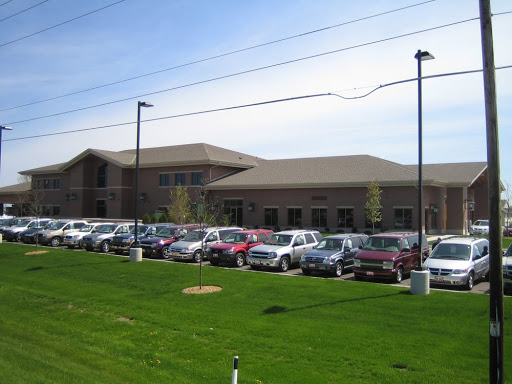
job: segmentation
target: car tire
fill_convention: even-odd
[[[169,253],[169,246],[163,246],[160,252],[162,258],[164,259],[168,259],[170,258]]]
[[[343,275],[344,271],[344,266],[342,261],[338,261],[335,265],[335,268],[333,274],[334,277],[340,277]]]
[[[246,264],[245,259],[245,255],[241,252],[240,252],[235,255],[235,259],[234,266],[239,268],[245,265]]]
[[[403,276],[403,268],[401,267],[400,266],[397,270],[396,276],[394,277],[393,281],[398,284],[402,282]]]
[[[470,289],[471,291],[474,285],[474,276],[472,272],[470,273],[469,273],[466,284],[465,285],[465,289],[469,291]]]
[[[193,262],[199,263],[201,261],[202,257],[202,251],[200,250],[196,250],[193,255]]]
[[[82,241],[83,240],[79,240],[78,246],[80,249],[84,249],[84,247]]]
[[[100,250],[101,252],[108,253],[110,251],[111,247],[111,246],[110,242],[106,241],[103,241],[100,246]]]
[[[278,269],[281,272],[287,272],[289,268],[290,264],[290,262],[288,258],[286,257],[282,257],[279,262]]]
[[[92,252],[94,249],[92,247],[84,246],[84,249],[89,252]]]
[[[307,269],[301,269],[303,274],[306,276],[310,276],[311,275],[311,271]]]
[[[57,236],[52,238],[50,243],[52,247],[58,247],[61,243],[61,238]]]

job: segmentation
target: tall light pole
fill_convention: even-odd
[[[423,197],[422,174],[422,86],[421,61],[426,60],[435,59],[429,52],[418,50],[415,56],[418,62],[418,174],[419,176],[418,187],[418,266],[415,270],[411,272],[410,284],[412,294],[429,294],[429,271],[423,271],[423,222],[422,218],[423,214]]]
[[[2,134],[3,130],[12,130],[12,127],[5,126],[1,126],[0,124],[0,170],[1,168],[1,154],[2,138]]]
[[[139,163],[140,141],[140,119],[141,107],[149,108],[147,107],[153,107],[153,103],[145,102],[138,101],[137,124],[137,130],[136,153],[136,160],[135,183],[135,213],[134,236],[134,243],[133,248],[138,250],[139,246],[138,237],[137,238],[138,232],[138,213],[139,191]]]
[[[419,256],[418,271],[422,270],[423,258],[423,246],[422,242],[423,232],[422,228],[423,224],[422,218],[423,214],[423,206],[422,171],[422,81],[421,62],[425,60],[430,60],[435,58],[429,52],[418,50],[414,57],[417,59],[418,65],[418,173],[419,177],[418,186],[418,229],[419,235],[418,239],[419,247],[418,258]]]

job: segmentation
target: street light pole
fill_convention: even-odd
[[[422,218],[423,214],[423,197],[422,174],[422,84],[421,61],[426,60],[434,59],[433,55],[426,51],[418,50],[415,56],[418,62],[418,178],[419,176],[418,185],[418,230],[419,234],[418,238],[419,250],[418,255],[419,259],[418,264],[418,271],[422,270],[423,258],[423,246],[422,242],[423,232],[423,222]]]
[[[12,127],[4,126],[0,126],[0,174],[1,172],[1,156],[2,138],[2,134],[3,130],[12,130]],[[2,204],[2,209],[0,213],[0,216],[3,215],[3,206]]]
[[[136,249],[139,248],[138,235],[138,213],[139,191],[139,168],[140,160],[139,162],[140,142],[140,119],[141,107],[149,108],[154,106],[151,103],[138,101],[137,122],[137,129],[136,152],[136,160],[135,183],[135,213],[134,236],[134,244],[132,248]]]

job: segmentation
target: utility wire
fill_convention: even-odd
[[[45,0],[41,2],[23,10],[2,19],[0,19],[0,22],[2,22],[18,15],[36,7],[50,0]]]
[[[327,96],[335,96],[345,100],[352,100],[364,98],[381,89],[391,86],[420,80],[417,78],[411,78],[381,85],[369,92],[363,95],[354,97],[345,97],[335,93],[324,93],[300,96],[273,100],[254,103],[220,108],[206,110],[180,114],[150,119],[140,120],[140,122],[151,122],[190,116],[240,109],[290,101]],[[4,139],[1,141],[15,141],[52,136],[83,132],[123,126],[137,124],[137,122],[127,122],[80,129],[22,137],[10,139]],[[461,75],[482,72],[482,68],[478,70],[473,70],[433,75],[421,77],[422,80],[451,76]],[[497,70],[512,68],[512,65],[494,68]]]
[[[168,92],[193,86],[212,82],[220,80],[273,68],[307,60],[337,53],[393,40],[431,31],[456,25],[480,19],[477,17],[430,28],[394,36],[360,44],[334,50],[301,58],[286,61],[261,67],[251,69],[231,74],[208,79],[182,85],[162,90],[147,93],[107,102],[66,111],[56,113],[28,119],[5,123],[4,125],[12,125],[53,117],[86,110],[114,104],[126,101],[142,98],[149,96]]]
[[[61,26],[79,19],[90,15],[103,10],[110,7],[118,4],[125,1],[126,0],[120,0],[116,2],[101,8],[95,10],[74,18],[58,24],[44,29],[25,36],[2,44],[0,44],[0,48],[1,48],[8,45],[28,38],[47,31]]]
[[[5,2],[1,4],[0,5],[1,6],[3,6],[13,1],[14,0],[9,0]]]
[[[142,78],[177,69],[228,56],[266,46],[286,41],[336,28],[343,26],[378,17],[436,1],[436,0],[423,1],[423,2],[407,6],[384,12],[325,27],[295,35],[248,47],[239,49],[221,54],[178,65],[163,69],[121,80],[96,86],[90,88],[69,93],[16,106],[3,109],[0,109],[0,112],[6,111],[46,102],[98,89],[131,81]]]

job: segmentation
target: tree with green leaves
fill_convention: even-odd
[[[372,181],[367,188],[367,195],[366,193],[367,200],[365,204],[365,208],[366,220],[372,223],[372,234],[375,230],[375,223],[381,222],[382,218],[381,194],[382,192],[377,181]]]
[[[169,220],[174,223],[179,224],[185,224],[193,221],[193,218],[191,210],[191,204],[190,197],[188,193],[187,188],[179,185],[175,188],[170,190],[170,197],[171,203],[168,208],[169,216]]]

